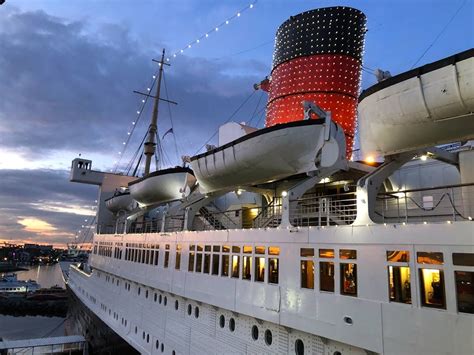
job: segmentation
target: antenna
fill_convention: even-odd
[[[153,98],[154,102],[153,110],[150,124],[148,130],[147,138],[144,144],[144,154],[146,158],[145,163],[145,167],[144,176],[148,175],[150,172],[152,158],[156,153],[156,143],[157,123],[159,108],[159,100],[165,101],[177,105],[176,102],[160,98],[160,94],[161,84],[163,73],[164,65],[171,65],[164,62],[165,58],[165,50],[163,49],[162,53],[161,60],[159,61],[152,59],[154,63],[155,61],[160,66],[157,82],[156,95],[154,96],[144,93],[138,91],[134,91],[134,93]]]

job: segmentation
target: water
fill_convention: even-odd
[[[65,318],[55,317],[28,316],[24,317],[17,317],[0,315],[0,338],[11,340],[34,338],[38,338],[48,336],[61,336],[65,334],[64,324]],[[58,263],[50,266],[32,266],[26,271],[15,272],[19,280],[27,280],[29,279],[36,280],[42,287],[47,288],[57,285],[65,287],[62,277],[61,269]]]

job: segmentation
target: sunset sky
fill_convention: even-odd
[[[0,183],[0,241],[50,243],[58,245],[74,241],[76,235],[95,213],[93,208],[97,187],[70,183],[68,174],[71,161],[79,155],[92,160],[94,169],[110,170],[121,152],[132,122],[136,120],[141,100],[132,90],[146,91],[156,67],[151,58],[158,58],[162,48],[173,54],[235,14],[253,1],[191,0],[164,1],[160,0],[7,0],[0,8]],[[427,49],[417,66],[422,65],[473,47],[474,43],[474,7],[472,0],[432,0],[308,1],[259,0],[255,6],[173,60],[166,73],[167,90],[170,99],[180,103],[171,109],[178,148],[176,152],[171,135],[166,137],[164,165],[178,165],[180,154],[193,155],[253,90],[252,85],[270,73],[274,37],[277,27],[291,15],[318,7],[345,5],[358,8],[368,16],[368,29],[364,65],[370,69],[381,68],[395,74],[410,69]],[[264,107],[266,99],[259,91],[233,119],[263,126],[263,119],[253,115]],[[148,105],[141,117],[128,149],[122,154],[124,165],[135,151],[147,125],[150,109]],[[159,127],[160,135],[171,127],[168,106],[162,104]],[[372,74],[363,72],[363,88],[376,83]],[[458,10],[457,15],[437,39],[439,34]]]

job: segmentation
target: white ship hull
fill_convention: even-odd
[[[114,213],[117,213],[121,211],[131,211],[133,208],[133,204],[134,200],[133,199],[130,195],[129,193],[127,193],[123,194],[115,195],[105,201],[106,206],[108,210]]]
[[[157,171],[137,180],[133,181],[129,183],[129,188],[131,196],[142,206],[150,206],[181,199],[184,195],[189,194],[190,189],[194,185],[195,179],[190,169],[177,167],[168,169]]]
[[[256,131],[216,149],[191,158],[191,165],[198,181],[201,192],[211,192],[230,188],[235,189],[245,186],[277,180],[284,177],[316,170],[315,162],[317,155],[323,144],[321,140],[324,127],[324,120],[307,120],[283,124]]]
[[[361,149],[364,159],[369,156],[386,155],[448,143],[458,140],[474,139],[474,49],[459,54],[385,80],[362,93],[358,108]]]
[[[161,353],[161,343],[166,354],[294,353],[298,339],[304,346],[304,354],[332,354],[336,351],[346,354],[363,354],[367,351],[386,354],[471,354],[474,350],[471,340],[474,321],[472,315],[458,312],[455,294],[454,270],[464,269],[452,264],[451,254],[457,252],[474,252],[472,222],[457,222],[453,224],[383,225],[330,228],[299,228],[296,232],[285,229],[221,231],[138,235],[106,235],[96,236],[95,242],[145,243],[149,245],[160,245],[159,265],[151,265],[96,255],[91,256],[92,274],[87,274],[73,267],[70,273],[69,287],[89,308],[138,351],[147,354]],[[220,262],[217,275],[189,271],[189,248],[190,244],[230,246],[280,246],[279,284],[270,284],[266,268],[264,282],[221,275],[224,251],[220,253]],[[301,288],[300,275],[301,248],[330,248],[335,250],[352,249],[357,251],[357,260],[351,261],[336,256],[334,292],[319,291],[318,263],[327,259],[309,258],[315,262],[315,289]],[[444,310],[421,306],[419,270],[432,267],[417,263],[416,256],[418,251],[436,251],[444,254],[444,264],[435,267],[444,271],[447,300]],[[389,302],[386,254],[393,249],[407,250],[410,254],[409,262],[397,264],[410,267],[412,304]],[[338,266],[348,262],[357,263],[357,297],[341,295],[342,281]],[[180,266],[176,269],[176,244],[181,246]],[[252,252],[252,258],[264,257],[268,268],[269,253],[258,255]],[[243,275],[242,259],[246,254],[241,251],[236,254],[241,258],[240,275]],[[168,265],[164,265],[164,250],[169,250]],[[270,345],[266,339],[267,330],[272,333]],[[236,323],[234,331],[230,330],[230,318]],[[254,340],[254,327],[258,329],[259,336]],[[446,246],[446,235],[450,235],[450,243]]]

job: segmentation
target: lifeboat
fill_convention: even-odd
[[[173,168],[159,170],[151,173],[146,176],[133,181],[128,184],[131,196],[135,200],[139,203],[141,207],[147,207],[181,199],[190,193],[191,188],[194,186],[196,180],[193,172],[190,168],[184,167],[175,167]]]
[[[108,210],[114,213],[117,213],[121,211],[131,211],[133,208],[133,203],[134,201],[130,194],[128,190],[124,191],[116,191],[113,196],[105,200],[105,203]]]
[[[276,125],[255,131],[217,148],[191,158],[191,166],[199,183],[200,193],[207,193],[220,190],[242,188],[256,184],[269,182],[293,175],[317,170],[321,167],[331,166],[345,157],[345,143],[343,129],[332,121],[320,118],[297,121]],[[331,146],[331,153],[325,148]]]
[[[363,157],[382,155],[389,155],[452,142],[474,139],[474,48],[447,58],[423,66],[384,80],[364,91],[360,96],[358,109],[361,150]]]

